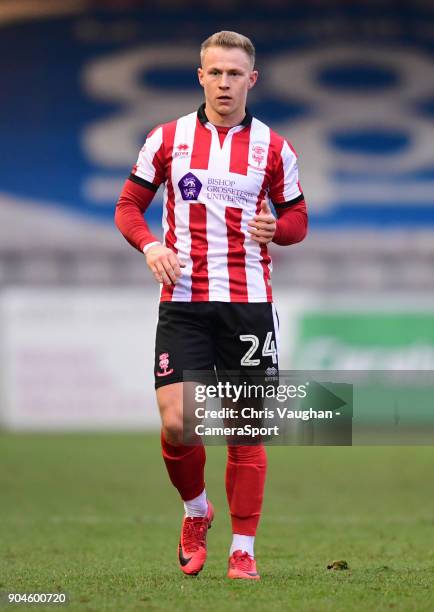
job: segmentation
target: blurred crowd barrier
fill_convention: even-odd
[[[49,289],[9,288],[0,293],[0,325],[3,333],[0,348],[0,427],[16,430],[130,430],[158,428],[159,420],[153,389],[154,341],[158,304],[156,290],[151,297],[142,289],[125,289],[55,288]],[[404,295],[398,300],[371,294],[361,304],[359,295],[347,294],[339,299],[318,294],[280,291],[275,294],[280,324],[281,370],[434,370],[434,312],[431,298],[417,303]]]

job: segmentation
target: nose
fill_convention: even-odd
[[[219,86],[222,89],[228,89],[229,87],[228,76],[227,74],[223,72],[220,79]]]

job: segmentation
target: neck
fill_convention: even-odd
[[[206,104],[205,107],[205,113],[209,121],[214,125],[218,127],[232,127],[241,124],[245,116],[245,109],[243,108],[235,112],[228,115],[222,115],[214,111],[211,107]]]

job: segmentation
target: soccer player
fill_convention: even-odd
[[[211,35],[202,45],[198,78],[206,100],[197,111],[157,127],[150,132],[119,198],[115,215],[117,227],[131,244],[145,255],[148,267],[162,288],[155,348],[155,388],[162,422],[161,439],[163,457],[170,479],[184,503],[184,514],[178,550],[180,569],[187,575],[197,575],[205,564],[207,531],[214,517],[213,507],[206,494],[204,476],[205,450],[203,445],[187,445],[183,437],[183,370],[224,371],[278,370],[278,322],[272,299],[271,260],[266,244],[291,245],[304,239],[307,228],[306,208],[298,177],[296,152],[287,141],[250,113],[246,107],[247,94],[257,81],[254,46],[248,38],[235,32],[223,31]],[[254,541],[261,510],[266,472],[266,456],[263,444],[247,445],[228,445],[226,485],[233,535],[229,553],[228,578],[259,579],[254,556]],[[163,243],[152,234],[143,216],[160,184],[164,184]],[[269,200],[273,205],[278,219],[270,211]]]

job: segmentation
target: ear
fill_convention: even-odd
[[[257,70],[253,70],[250,74],[249,79],[249,89],[251,89],[256,83],[259,74]]]
[[[197,71],[198,77],[199,82],[202,87],[204,86],[203,83],[203,77],[204,75],[202,67],[198,67]]]

